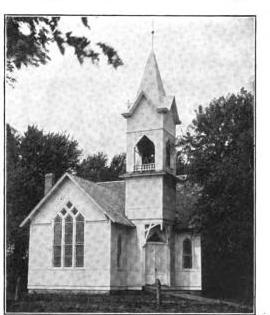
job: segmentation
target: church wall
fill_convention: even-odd
[[[170,111],[164,115],[162,116],[164,117],[163,120],[163,125],[164,129],[168,132],[173,136],[175,136],[175,124],[173,118],[172,112]]]
[[[67,268],[62,267],[58,268],[53,267],[52,261],[53,249],[53,228],[52,224],[31,224],[30,231],[29,258],[28,285],[28,290],[49,289],[62,289],[95,290],[108,290],[110,286],[110,222],[86,222],[85,227],[84,267],[78,268]]]
[[[61,187],[41,209],[39,213],[34,218],[30,225],[29,256],[28,289],[32,290],[37,289],[65,289],[108,290],[110,285],[110,234],[111,232],[110,223],[100,211],[85,195],[85,194],[70,181],[65,181]],[[53,267],[52,259],[53,251],[53,220],[58,211],[60,211],[67,201],[71,201],[82,214],[85,218],[85,229],[84,264],[84,268],[57,268]]]
[[[130,178],[126,180],[126,214],[129,219],[162,218],[162,180],[162,176],[149,176],[147,177],[142,177]]]
[[[171,144],[175,144],[175,138],[173,135],[166,131],[164,131],[163,136],[163,141],[164,145],[163,146],[163,168],[167,170],[170,173],[175,175],[176,173],[176,152],[175,148],[171,150],[170,157],[170,168],[167,164],[166,155],[167,157],[166,147],[167,141],[170,141]]]
[[[166,175],[163,179],[163,215],[164,219],[170,220],[174,220],[175,219],[176,203],[176,185],[175,180],[171,177]]]
[[[138,247],[136,243],[136,229],[132,228],[128,228],[121,225],[112,223],[111,230],[111,289],[141,289],[141,285],[140,281],[134,280],[134,275],[138,274],[137,258],[138,256]],[[120,264],[121,265],[117,266],[118,240],[119,235],[121,235],[122,245],[120,259]]]
[[[135,110],[135,111],[131,117],[129,117],[127,125],[127,132],[132,132],[140,130],[157,129],[162,128],[162,115],[158,113],[157,112],[155,107],[147,101],[145,97],[143,97]]]
[[[201,241],[199,235],[186,232],[187,233],[180,233],[178,231],[175,235],[175,285],[182,289],[187,290],[201,290]],[[183,242],[186,237],[190,238],[192,241],[192,269],[184,269],[183,266],[183,258],[182,260],[183,252]]]
[[[127,246],[128,230],[124,226],[117,224],[111,223],[111,263],[110,261],[111,267],[110,285],[114,287],[115,286],[123,287],[126,286],[127,266],[127,252],[126,254]],[[119,266],[117,265],[118,253],[118,239],[119,235],[121,238],[121,247],[120,262]]]

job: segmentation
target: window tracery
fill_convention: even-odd
[[[54,220],[54,226],[53,231],[54,235],[53,248],[53,267],[84,267],[84,226],[85,222],[83,216],[73,204],[69,200],[66,205],[60,211],[56,216]]]

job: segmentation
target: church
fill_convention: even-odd
[[[180,124],[175,97],[165,93],[155,54],[152,48],[148,58],[136,98],[122,115],[127,124],[126,172],[120,181],[102,182],[95,183],[66,173],[54,184],[53,174],[46,174],[44,197],[19,226],[23,227],[29,224],[29,247],[28,292],[39,292],[69,291],[76,292],[108,292],[114,290],[142,290],[145,285],[153,284],[158,278],[162,285],[181,290],[201,290],[201,243],[200,236],[184,218],[178,194],[179,179],[176,175],[176,154],[175,147],[176,125]]]

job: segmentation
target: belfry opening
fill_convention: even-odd
[[[134,171],[141,171],[154,170],[155,168],[155,146],[153,142],[146,136],[143,136],[137,144],[134,149]]]

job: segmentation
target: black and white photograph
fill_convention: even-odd
[[[10,14],[4,16],[4,138],[4,182],[4,303],[6,313],[213,313],[255,313],[256,209],[255,205],[256,81],[256,15],[162,15]]]

